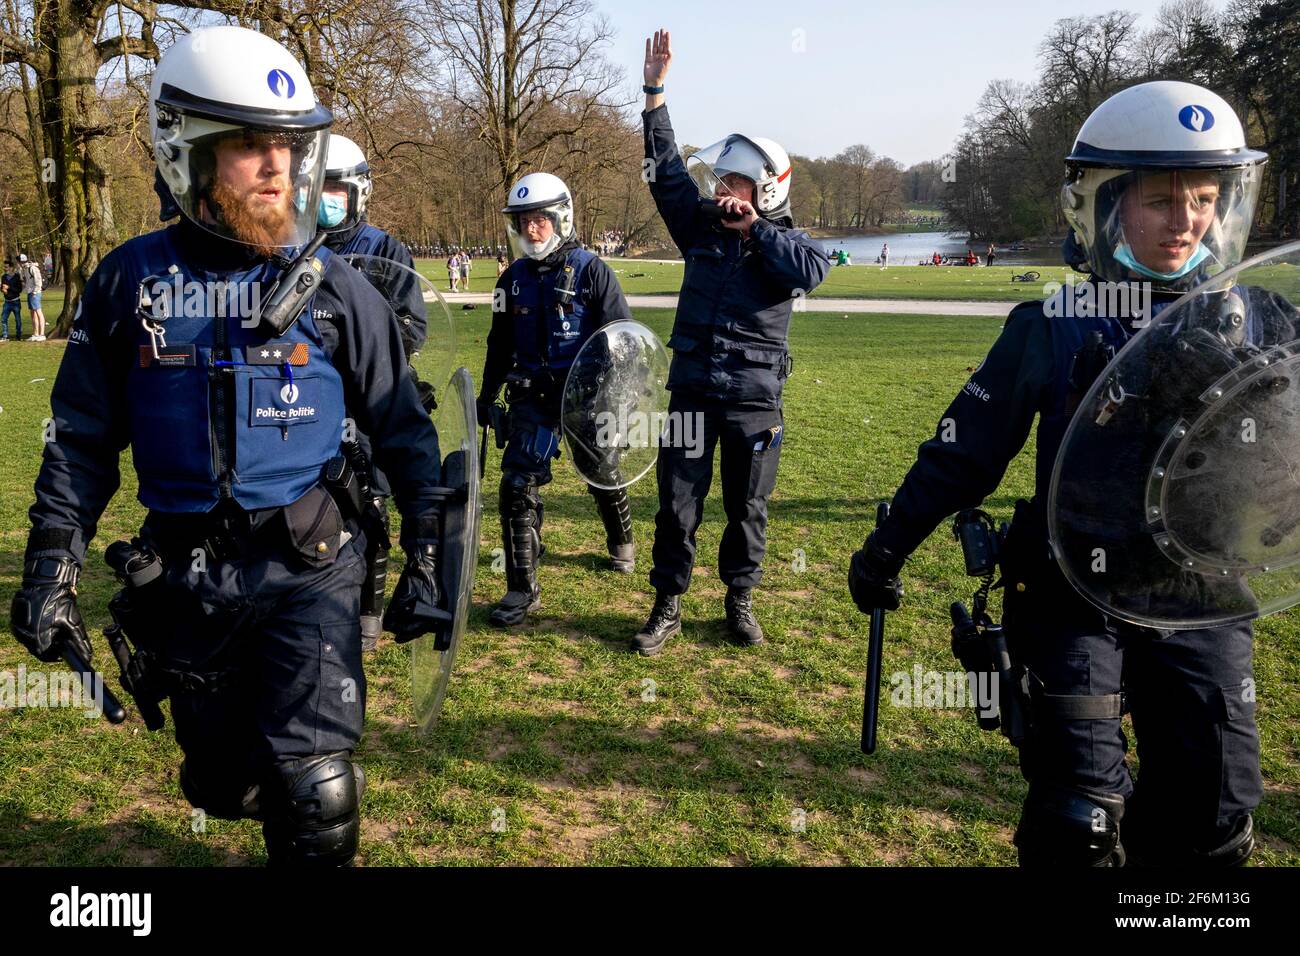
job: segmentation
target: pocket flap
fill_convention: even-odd
[[[325,488],[318,484],[297,500],[283,509],[283,513],[292,547],[305,562],[314,567],[321,567],[329,564],[337,558],[342,542],[341,533],[344,527],[341,514],[333,498]]]
[[[1227,721],[1251,719],[1255,712],[1255,688],[1253,678],[1247,678],[1239,685],[1222,686],[1219,688]]]
[[[775,367],[784,361],[785,354],[784,350],[766,348],[750,347],[741,347],[736,350],[748,361]]]

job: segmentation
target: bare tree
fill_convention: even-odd
[[[429,20],[427,28],[442,58],[440,81],[445,92],[460,107],[495,154],[500,175],[499,186],[504,189],[532,159],[544,151],[556,138],[578,136],[602,108],[626,106],[614,94],[625,78],[601,53],[613,35],[606,19],[596,14],[589,0],[426,0]],[[545,119],[564,117],[555,125]]]
[[[1134,44],[1137,38],[1137,14],[1119,10],[1092,17],[1074,17],[1058,20],[1039,48],[1043,72],[1041,90],[1048,99],[1059,102],[1068,101],[1077,115],[1086,116],[1130,74]]]

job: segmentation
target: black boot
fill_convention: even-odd
[[[644,656],[655,656],[660,652],[667,639],[681,631],[680,603],[680,595],[670,595],[659,591],[647,622],[633,638],[630,649]]]
[[[536,567],[540,544],[536,525],[538,500],[535,486],[509,486],[504,478],[500,505],[505,551],[508,592],[490,614],[489,623],[497,627],[508,627],[521,623],[527,614],[540,608],[540,591],[536,578]]]
[[[595,499],[606,534],[606,541],[612,569],[622,573],[633,573],[635,566],[635,549],[633,541],[630,504],[626,490],[604,490],[588,485],[589,491]]]
[[[725,606],[728,631],[733,642],[745,646],[751,646],[762,644],[764,640],[763,632],[753,613],[752,588],[729,587],[725,602]]]

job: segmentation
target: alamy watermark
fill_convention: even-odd
[[[1045,295],[1044,311],[1047,316],[1069,318],[1126,317],[1133,328],[1143,328],[1151,322],[1153,287],[1151,282],[1117,282],[1098,280],[1075,282],[1072,274],[1065,283],[1052,281],[1044,284],[1043,290]]]
[[[254,327],[260,319],[263,295],[261,282],[238,282],[185,280],[179,271],[165,277],[159,277],[141,286],[140,305],[141,311],[160,321],[175,317],[204,318],[237,318],[248,327]]]
[[[896,672],[890,676],[890,703],[896,707],[945,709],[950,710],[975,709],[984,718],[996,717],[999,712],[999,687],[997,675],[990,672],[926,671],[917,663],[910,673],[905,671]]]
[[[25,665],[19,665],[17,671],[0,671],[0,710],[27,708],[51,708],[80,709],[85,717],[98,719],[103,713],[104,689],[103,677],[97,672],[81,674],[69,670],[49,672],[28,670]]]
[[[596,432],[595,439],[597,447],[601,449],[646,448],[654,446],[657,439],[660,447],[685,449],[685,458],[700,458],[704,452],[705,415],[698,412],[663,411],[647,412],[632,410],[623,405],[617,412],[603,411],[595,415]]]
[[[148,936],[151,932],[152,894],[147,892],[83,892],[78,885],[72,885],[67,893],[56,893],[51,896],[49,922],[54,928],[129,928],[135,937]]]

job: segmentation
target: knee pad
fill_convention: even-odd
[[[188,758],[182,762],[179,773],[179,781],[182,792],[188,802],[194,807],[217,819],[237,820],[249,818],[260,819],[260,787],[243,779],[224,776],[220,770],[208,771],[202,762],[196,763]]]
[[[359,804],[365,777],[352,761],[349,751],[312,756],[280,764],[275,771],[279,799],[274,814],[268,814],[263,828],[269,860],[274,864],[313,866],[345,866],[351,862],[357,848],[360,826]]]
[[[1031,783],[1014,840],[1018,849],[1020,866],[1079,866],[1100,867],[1123,866],[1124,850],[1120,843],[1119,824],[1124,812],[1124,798],[1117,794],[1092,792],[1079,788],[1065,787],[1035,781]]]
[[[503,517],[509,517],[513,514],[537,511],[541,505],[537,486],[529,477],[515,473],[504,473],[501,480],[499,496],[499,510]]]

